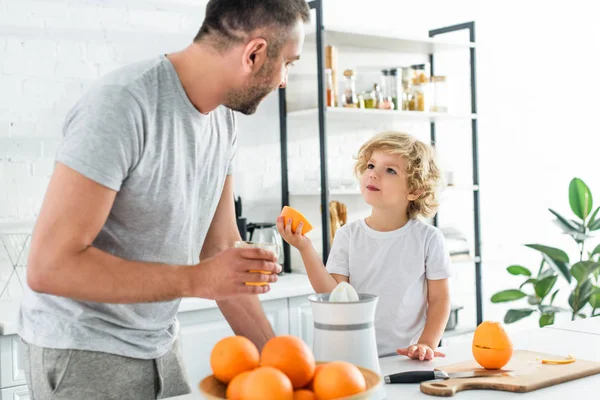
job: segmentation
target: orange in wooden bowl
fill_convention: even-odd
[[[243,387],[245,380],[252,371],[246,371],[239,374],[232,379],[227,386],[226,395],[227,399],[234,400],[242,400]]]
[[[302,389],[294,391],[294,395],[293,400],[316,400],[315,394],[311,391],[306,389]]]
[[[280,215],[283,216],[286,224],[291,217],[292,221],[292,232],[295,233],[298,226],[301,221],[303,223],[302,234],[304,235],[311,231],[313,227],[303,214],[297,210],[293,208],[288,206],[284,206]]]
[[[210,361],[211,368],[215,377],[222,382],[226,384],[239,374],[246,371],[252,370],[259,366],[259,353],[257,347],[247,338],[243,336],[229,336],[219,341],[213,348],[211,352]]]
[[[328,363],[321,368],[315,376],[313,384],[315,394],[318,400],[332,400],[354,395],[364,392],[367,387],[365,378],[359,369],[353,364],[343,361],[336,361]]]
[[[270,366],[278,369],[285,373],[291,381],[294,389],[299,389],[305,387],[312,380],[316,365],[313,353],[308,345],[301,339],[295,336],[289,335],[283,335],[271,338],[264,346],[260,355],[260,362],[261,366]]]
[[[500,369],[506,365],[511,359],[513,351],[512,343],[510,339],[502,326],[499,322],[489,321],[485,321],[479,325],[475,331],[472,344],[472,352],[475,359],[484,369]]]
[[[286,375],[278,369],[271,367],[263,367],[262,366],[252,371],[245,379],[241,400],[293,400],[294,397],[292,383]]]
[[[382,381],[381,376],[373,371],[361,367],[357,367],[366,381],[366,390],[360,393],[335,400],[368,400],[373,398],[382,385]],[[213,374],[202,379],[198,386],[200,392],[205,399],[212,400],[226,400],[226,395],[227,385],[217,379]],[[317,367],[330,363],[317,362]]]

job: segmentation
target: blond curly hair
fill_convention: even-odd
[[[416,218],[420,216],[427,218],[432,217],[436,212],[439,205],[437,198],[437,193],[442,183],[442,174],[436,162],[433,147],[408,134],[397,132],[384,132],[375,136],[362,145],[356,158],[355,173],[359,180],[366,169],[373,152],[377,150],[392,154],[402,155],[407,165],[406,173],[409,191],[414,194],[421,193],[417,199],[409,202],[407,213],[410,219]]]

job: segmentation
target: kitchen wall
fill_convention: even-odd
[[[428,29],[471,20],[477,20],[480,148],[484,286],[486,299],[495,291],[513,283],[503,269],[515,262],[534,267],[540,259],[535,252],[524,249],[522,243],[539,242],[574,250],[568,238],[560,236],[551,223],[548,207],[568,213],[567,186],[572,176],[580,176],[594,189],[600,188],[600,178],[596,172],[597,125],[594,111],[600,82],[593,73],[598,65],[600,30],[589,1],[560,2],[493,0],[484,3],[473,0],[431,0],[424,6],[415,2],[374,0],[367,3],[355,0],[325,0],[325,21],[328,26],[363,29],[385,28],[386,32],[426,37]],[[179,49],[188,43],[202,19],[205,1],[187,0],[0,0],[0,222],[34,220],[53,167],[52,159],[60,137],[60,128],[64,115],[89,84],[104,73],[132,61]],[[250,220],[273,220],[280,210],[280,173],[277,110],[277,94],[267,99],[254,117],[240,117],[240,145],[236,170],[236,192],[244,198],[245,214]],[[300,129],[291,128],[289,169],[295,191],[318,183],[318,153],[316,124],[307,120]],[[355,125],[331,134],[329,141],[331,180],[343,181],[351,174],[352,158],[361,142],[382,127]],[[440,155],[445,168],[457,170],[457,179],[469,180],[469,129],[452,123],[438,131]],[[470,227],[468,196],[447,194],[440,221]],[[455,268],[463,293],[472,290],[472,266],[459,264]],[[292,203],[309,211],[318,222],[318,198],[309,196],[295,196]],[[350,220],[368,212],[357,196],[339,198],[351,207]],[[427,128],[417,124],[394,126],[427,139]],[[11,273],[6,258],[0,250],[0,287]],[[506,307],[486,304],[486,318],[501,318]],[[10,295],[19,295],[17,285]]]

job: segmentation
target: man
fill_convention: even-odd
[[[247,281],[275,282],[280,268],[272,254],[260,249],[232,249],[234,242],[240,239],[235,220],[231,176],[236,137],[233,111],[251,115],[268,94],[286,84],[288,69],[300,55],[304,39],[303,25],[309,21],[309,8],[304,0],[212,0],[207,4],[205,20],[193,43],[182,51],[131,65],[106,76],[79,101],[65,118],[64,139],[55,158],[57,162],[33,235],[28,266],[28,285],[20,312],[19,331],[27,350],[27,381],[32,399],[155,399],[190,393],[179,350],[177,313],[180,297],[199,297],[217,300],[218,306],[236,334],[246,335],[260,348],[274,334],[256,296],[269,290],[269,286],[246,286]],[[250,269],[263,270],[273,274],[251,274]]]

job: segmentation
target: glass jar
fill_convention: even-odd
[[[327,69],[325,70],[326,76],[326,101],[327,107],[333,107],[335,103],[334,99],[333,80],[332,71],[331,69]]]
[[[448,91],[447,78],[446,76],[433,76],[431,79],[432,95],[432,99],[431,104],[430,111],[435,112],[440,112],[447,113],[448,111],[449,95]]]
[[[409,109],[413,111],[424,111],[429,110],[429,96],[428,92],[429,80],[429,76],[427,70],[427,64],[413,65],[413,75],[412,79],[413,87]]]
[[[343,107],[354,108],[358,108],[359,106],[358,96],[357,96],[355,79],[355,71],[351,69],[344,70],[345,89],[342,98],[342,103]]]
[[[380,90],[380,96],[377,104],[377,108],[382,109],[392,109],[393,107],[392,99],[390,94],[389,71],[387,70],[382,70]]]
[[[364,99],[364,104],[366,109],[373,109],[377,108],[377,98],[375,90],[370,90],[363,92],[362,95]]]
[[[412,94],[412,77],[413,71],[411,67],[402,68],[402,105],[401,109],[406,111],[410,110],[410,105]]]

